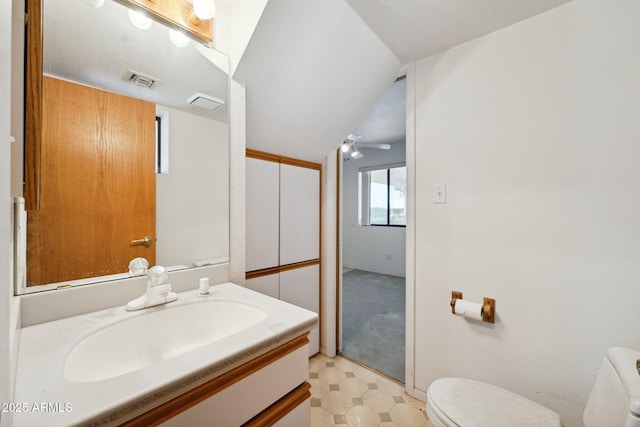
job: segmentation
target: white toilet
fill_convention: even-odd
[[[530,400],[511,392],[492,385],[472,380],[459,378],[442,378],[433,382],[427,392],[427,414],[434,427],[561,427],[561,422],[558,414]],[[640,427],[640,365],[640,352],[617,347],[609,350],[603,362],[583,414],[584,427]]]

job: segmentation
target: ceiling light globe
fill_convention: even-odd
[[[212,18],[215,16],[216,8],[214,0],[194,0],[193,3],[194,12],[197,18],[201,20],[207,20]]]
[[[143,13],[139,11],[130,9],[128,13],[129,18],[133,25],[140,29],[145,30],[151,27],[152,23],[151,19]]]
[[[187,46],[189,42],[189,38],[182,32],[174,29],[170,29],[169,32],[169,37],[173,44],[179,47],[183,47]]]

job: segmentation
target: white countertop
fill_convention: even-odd
[[[26,327],[21,330],[13,414],[13,426],[26,426],[116,425],[147,411],[264,353],[316,327],[318,323],[318,316],[312,312],[255,292],[231,283],[225,283],[211,287],[211,296],[197,297],[197,290],[180,293],[178,301],[134,312],[128,312],[121,306]],[[117,377],[93,382],[70,382],[65,379],[64,368],[67,357],[74,347],[84,338],[99,330],[124,320],[181,305],[209,301],[216,299],[246,303],[265,311],[266,318],[254,326],[184,354]]]

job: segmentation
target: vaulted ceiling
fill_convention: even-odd
[[[401,71],[403,64],[422,58],[523,20],[570,1],[564,0],[274,0],[268,2],[234,75],[235,79],[247,85],[247,145],[251,148],[319,162],[357,128],[365,140],[374,140],[366,133],[371,129],[395,125],[391,123],[381,125],[379,120],[385,117],[384,104],[391,104],[382,98]]]
[[[512,24],[570,1],[568,0],[218,0],[220,10],[231,10],[231,15],[243,9],[255,14],[264,6],[254,31],[235,66],[234,78],[246,84],[247,145],[251,148],[319,162],[354,130],[363,137],[362,141],[392,142],[403,138],[404,125],[403,94],[391,85],[402,72],[403,65]],[[186,100],[192,93],[201,92],[226,100],[226,70],[212,64],[194,43],[179,49],[167,42],[167,29],[155,23],[149,31],[140,31],[131,26],[121,5],[109,2],[101,9],[90,8],[81,2],[73,9],[55,7],[60,2],[46,1],[45,67],[50,73],[187,111],[226,121],[226,108],[213,113],[187,105]],[[122,77],[128,68],[157,77],[162,81],[153,91],[127,86]],[[228,15],[222,15],[219,26],[228,26]],[[115,37],[108,31],[122,27],[123,32]],[[210,49],[207,57],[218,53]],[[79,70],[87,71],[84,76],[78,75]],[[70,55],[67,47],[76,49]],[[61,20],[57,26],[54,16]]]
[[[399,58],[404,64],[436,53],[544,12],[572,0],[395,0],[345,0],[367,24]]]
[[[366,115],[369,109],[393,82],[401,66],[401,62],[344,0],[277,0],[268,2],[234,75],[235,79],[246,84],[246,98],[247,147],[312,161],[320,161],[341,143],[356,123]]]

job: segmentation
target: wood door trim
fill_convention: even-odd
[[[310,260],[279,266],[281,272],[297,269],[302,268],[303,268],[314,265],[320,265],[321,263],[320,258]]]
[[[247,280],[259,277],[268,276],[268,275],[277,274],[280,272],[280,267],[275,266],[277,267],[273,267],[257,270],[255,270],[250,272],[246,272],[245,277]]]
[[[243,425],[242,427],[268,427],[273,425],[305,401],[311,397],[311,385],[307,382],[305,382],[283,397],[266,409]]]
[[[321,261],[319,257],[315,259],[310,260],[279,266],[271,267],[263,269],[251,271],[246,273],[245,278],[250,279],[275,274],[282,272],[306,267],[316,265],[321,265]]]
[[[260,151],[251,149],[246,149],[246,157],[261,160],[301,167],[321,171],[322,164],[289,157]]]
[[[342,158],[342,153],[340,148],[337,149],[336,170],[336,231],[336,273],[335,271],[336,278],[335,289],[336,295],[335,299],[336,309],[336,322],[335,326],[336,330],[336,351],[340,351],[340,335],[341,331],[340,318],[340,306],[341,302],[340,297],[340,285],[342,277],[342,269],[340,253],[341,253],[342,241],[341,224],[340,219],[342,184],[341,180]]]
[[[41,163],[43,77],[43,34],[42,13],[43,5],[42,0],[27,0],[26,42],[25,51],[26,58],[25,75],[24,126],[25,163],[24,184],[25,209],[29,211],[38,210],[40,201],[40,185]]]
[[[195,388],[121,425],[125,427],[139,427],[156,426],[203,401],[263,368],[309,343],[308,334],[304,334],[278,347]]]
[[[319,287],[318,285],[319,308],[318,315],[320,320],[321,315],[323,312],[323,261],[322,263],[323,255],[323,235],[322,231],[323,227],[323,181],[322,164],[318,170],[319,176],[319,219],[318,230],[319,240],[318,244],[319,248],[318,256],[319,255],[318,263],[319,267]],[[325,334],[325,331],[321,321],[319,323],[319,347],[321,349]]]

